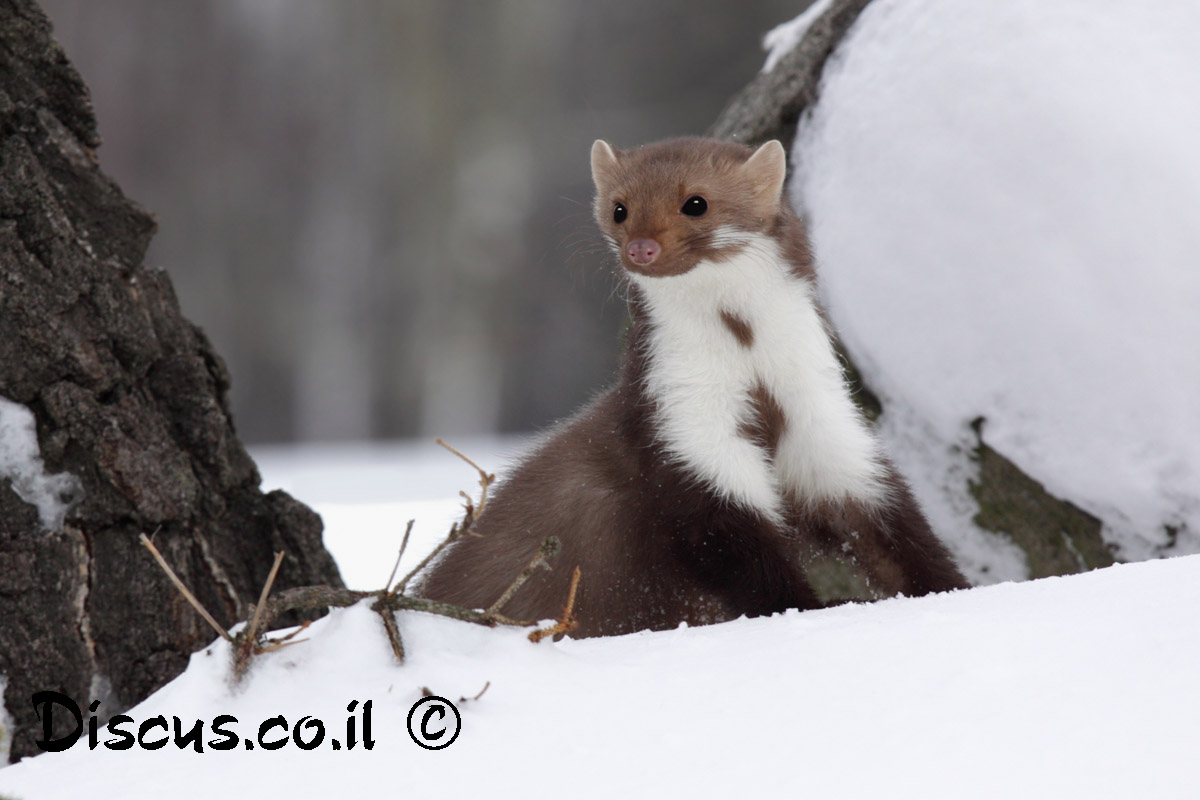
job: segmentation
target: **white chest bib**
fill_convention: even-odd
[[[885,496],[880,446],[851,399],[841,368],[807,281],[792,275],[773,239],[755,234],[741,253],[725,263],[703,262],[683,275],[662,278],[634,277],[645,298],[652,325],[647,354],[646,390],[657,403],[657,437],[667,451],[719,494],[779,521],[785,498],[802,505],[851,499],[873,504]],[[754,414],[749,394],[759,384],[768,390],[783,412],[786,423],[774,460],[742,432]],[[721,320],[722,311],[737,317],[749,326],[751,342],[744,345]]]

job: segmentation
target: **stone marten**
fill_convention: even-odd
[[[815,292],[815,274],[804,228],[782,195],[786,170],[784,148],[775,140],[757,147],[687,137],[621,151],[597,140],[591,154],[596,220],[618,258],[632,322],[617,382],[550,433],[499,487],[473,530],[428,571],[420,592],[428,597],[470,607],[490,607],[550,534],[563,542],[553,570],[526,582],[502,611],[511,618],[553,618],[560,614],[574,565],[582,567],[573,636],[598,636],[713,622],[823,605],[804,573],[814,553],[847,552],[876,593],[917,595],[968,586],[854,403]]]

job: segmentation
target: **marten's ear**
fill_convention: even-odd
[[[593,180],[598,189],[614,182],[614,175],[618,168],[618,161],[617,156],[612,147],[605,141],[597,139],[592,146],[591,155],[591,165]]]
[[[743,168],[759,191],[764,204],[769,204],[772,210],[778,208],[783,185],[786,174],[786,161],[784,148],[778,140],[770,140],[758,148],[745,163]]]

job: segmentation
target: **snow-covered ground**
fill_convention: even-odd
[[[347,587],[364,590],[380,589],[390,575],[407,522],[415,519],[409,546],[410,553],[426,553],[444,538],[452,523],[462,517],[464,499],[457,492],[467,492],[474,502],[479,498],[478,472],[434,441],[385,444],[322,444],[260,448],[253,453],[264,480],[264,490],[280,488],[303,500],[321,514],[326,526],[326,546],[338,564]],[[533,441],[533,437],[462,437],[447,442],[489,472],[503,477],[505,467]]]
[[[1083,575],[907,599],[610,639],[529,643],[523,631],[480,627],[413,612],[398,615],[409,656],[405,665],[395,664],[377,616],[364,607],[336,611],[307,630],[308,641],[264,657],[238,689],[227,684],[229,652],[220,640],[194,656],[186,673],[130,712],[129,731],[158,715],[181,718],[185,732],[202,719],[205,742],[224,740],[212,730],[215,716],[232,714],[239,743],[232,751],[178,749],[172,742],[157,750],[108,751],[103,728],[95,751],[85,737],[72,748],[0,769],[0,795],[32,800],[100,796],[150,797],[167,791],[180,800],[230,796],[317,797],[375,792],[420,796],[723,797],[740,796],[895,797],[1194,797],[1194,755],[1200,751],[1200,623],[1200,556],[1122,566]],[[260,453],[266,486],[289,486],[326,516],[327,541],[353,585],[376,587],[387,577],[405,520],[415,514],[417,532],[443,528],[459,487],[470,488],[475,475],[447,453],[408,447]],[[408,735],[407,718],[423,687],[456,703],[462,716],[460,736],[443,751],[422,750]],[[258,740],[258,725],[280,714],[295,728],[305,715],[323,720],[327,738],[315,749],[246,750],[242,739]],[[459,442],[489,470],[520,442]],[[362,748],[362,704],[372,700],[372,751]],[[360,745],[333,751],[352,716]],[[412,564],[436,537],[428,534],[405,559]],[[405,474],[427,481],[425,492],[402,480]],[[265,741],[287,737],[275,727]]]

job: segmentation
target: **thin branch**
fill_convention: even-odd
[[[284,556],[284,551],[276,552],[274,562],[260,593],[259,601],[254,607],[253,617],[247,626],[234,638],[233,673],[235,681],[239,680],[249,668],[252,658],[264,652],[264,646],[260,641],[260,626],[264,621],[263,611]],[[277,650],[296,642],[274,644],[268,648],[272,651]],[[269,623],[272,618],[267,618],[265,622]]]
[[[490,680],[488,680],[480,691],[473,697],[469,698],[465,696],[460,696],[459,704],[462,704],[471,701],[478,701],[488,689],[490,686]]]
[[[407,587],[410,580],[418,574],[430,563],[447,547],[461,536],[461,529],[455,524],[449,534],[405,576],[395,588],[392,594],[403,594]]]
[[[519,620],[497,613],[485,614],[485,619],[492,623],[502,625],[517,627],[529,627],[537,624],[538,620]]]
[[[392,594],[403,594],[410,581],[450,545],[468,533],[471,526],[486,506],[489,486],[495,481],[495,475],[486,472],[470,458],[438,437],[436,442],[477,470],[481,492],[478,508],[472,505],[471,498],[464,492],[459,492],[466,500],[465,512],[462,522],[453,526],[447,536],[410,571],[393,590]]]
[[[567,602],[559,619],[555,624],[547,628],[536,630],[530,633],[528,637],[530,641],[536,643],[548,636],[553,636],[567,633],[576,628],[578,624],[573,612],[578,585],[581,577],[581,568],[577,565],[574,570],[569,590]]]
[[[299,634],[305,631],[311,624],[313,620],[304,620],[295,630],[283,637],[278,639],[267,639],[265,645],[273,645],[285,643],[292,639]],[[307,641],[306,639],[299,641]]]
[[[561,548],[561,542],[556,536],[546,538],[525,568],[517,575],[509,586],[485,613],[490,614],[497,614],[500,610],[532,575],[539,569],[551,570],[549,560],[558,554]]]
[[[478,471],[480,478],[481,494],[478,507],[472,512],[468,505],[468,514],[469,520],[465,520],[463,524],[468,524],[480,515],[483,511],[487,501],[489,487],[495,480],[495,475],[488,473],[471,459],[461,452],[438,437],[435,441],[440,445],[463,460]]]
[[[248,630],[248,639],[257,640],[262,610],[276,577],[284,556],[284,550],[275,553],[275,560],[260,594],[259,600],[254,609],[254,615]]]
[[[457,449],[440,438],[435,438],[435,442],[457,456],[475,469],[480,473],[481,478],[485,479],[489,482],[494,479],[494,475],[490,475],[483,470],[477,463]]]
[[[185,598],[220,636],[232,644],[233,639],[226,629],[222,628],[181,581],[160,553],[153,543],[144,533],[139,533],[140,541],[150,552],[172,582]]]
[[[291,588],[277,593],[268,600],[263,615],[268,624],[275,618],[289,611],[349,607],[367,598],[376,598],[380,607],[392,610],[413,610],[445,616],[467,622],[493,627],[498,624],[528,627],[536,624],[537,620],[514,620],[498,614],[490,615],[484,612],[434,600],[395,593],[388,595],[381,591],[370,592],[357,590],[341,589],[321,585]]]
[[[384,588],[390,595],[392,592],[391,587],[402,558],[406,550],[415,520],[410,518],[407,525],[404,536],[393,568]]]
[[[390,596],[385,593],[373,607],[381,617],[394,655],[398,663],[403,664],[405,657],[405,651],[393,611],[385,606],[384,601]]]
[[[537,625],[537,620],[515,620],[496,614],[491,614],[438,601],[404,595],[395,595],[385,600],[388,606],[397,610],[411,610],[422,611],[490,627],[500,624],[522,627]]]
[[[264,615],[268,622],[290,611],[338,607],[349,607],[366,598],[372,596],[371,592],[328,587],[326,584],[313,586],[296,587],[280,591],[268,599]]]
[[[281,640],[268,645],[257,648],[255,652],[256,655],[261,655],[277,651],[298,644],[309,641],[307,638],[290,641],[285,641]]]

